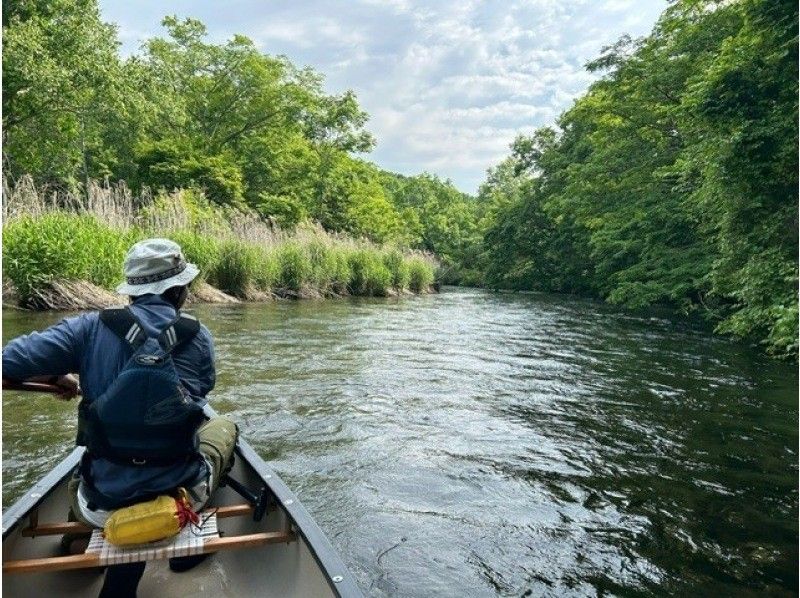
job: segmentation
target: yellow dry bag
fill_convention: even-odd
[[[127,546],[147,543],[165,539],[177,535],[187,523],[197,524],[199,520],[197,514],[192,511],[185,490],[180,488],[178,498],[165,495],[160,496],[153,500],[137,504],[114,511],[107,521],[104,527],[104,537],[111,543],[118,546]]]

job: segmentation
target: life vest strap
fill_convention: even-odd
[[[99,315],[101,321],[135,351],[145,342],[147,336],[141,324],[129,308],[125,307],[110,308],[101,311]]]
[[[166,466],[177,465],[187,463],[193,459],[195,455],[185,455],[177,458],[173,457],[149,457],[145,458],[129,457],[121,457],[105,453],[96,453],[91,456],[97,458],[104,459],[118,465],[131,467]]]
[[[196,317],[189,314],[181,313],[176,318],[170,325],[159,334],[158,341],[165,352],[170,353],[178,346],[192,339],[198,332],[200,328],[200,324]]]
[[[104,309],[100,313],[100,318],[102,322],[135,351],[144,343],[147,338],[144,328],[128,306]],[[158,335],[157,340],[165,352],[170,353],[178,346],[192,339],[199,332],[200,324],[196,317],[185,313],[179,313],[173,321]]]

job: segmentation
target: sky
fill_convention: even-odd
[[[367,127],[377,138],[377,147],[366,157],[386,169],[411,176],[426,171],[450,179],[460,190],[474,194],[488,169],[508,155],[514,136],[551,123],[584,92],[596,76],[586,72],[583,65],[625,33],[635,36],[647,35],[666,6],[666,0],[289,0],[187,0],[122,2],[118,0],[100,0],[103,19],[117,24],[124,55],[136,54],[143,40],[164,33],[160,23],[165,14],[198,18],[207,25],[210,41],[221,42],[238,33],[249,36],[265,54],[284,54],[298,66],[308,65],[325,75],[328,94],[353,89],[370,118]]]

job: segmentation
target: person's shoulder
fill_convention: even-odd
[[[201,336],[210,343],[213,343],[213,337],[210,331],[204,324],[200,323],[200,327],[198,332],[198,336]]]
[[[97,325],[100,321],[100,311],[94,311],[92,312],[88,312],[64,318],[63,322],[73,329],[89,329]]]
[[[201,322],[197,316],[191,313],[183,312],[182,311],[183,315],[187,315],[198,320],[199,326],[198,332],[195,336],[194,341],[204,344],[213,345],[213,337],[209,329]]]
[[[199,329],[190,343],[205,357],[211,356],[215,353],[214,345],[214,341],[210,331],[206,326],[201,323]]]
[[[86,312],[72,318],[75,321],[88,326],[96,326],[102,323],[101,314],[106,311],[119,310],[124,310],[127,306],[123,304],[115,304],[99,310]]]
[[[88,342],[95,338],[98,334],[100,321],[99,312],[95,311],[67,317],[62,320],[50,329],[56,334],[58,330],[63,334],[69,335],[75,342],[82,343]]]

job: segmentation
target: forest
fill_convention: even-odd
[[[99,181],[124,181],[138,198],[147,190],[188,190],[214,205],[255,215],[271,226],[289,231],[314,223],[329,233],[436,255],[441,282],[504,289],[580,294],[634,309],[660,304],[707,318],[718,332],[740,336],[781,357],[798,355],[798,129],[797,4],[781,0],[679,0],[669,5],[647,38],[622,37],[585,66],[599,78],[554,124],[516,138],[506,159],[490,169],[476,196],[467,195],[433,173],[405,176],[383,170],[365,158],[377,142],[367,129],[368,117],[351,91],[328,95],[321,73],[294,65],[287,57],[264,54],[248,38],[238,35],[221,44],[209,43],[205,26],[197,20],[165,17],[163,37],[150,38],[134,56],[122,58],[115,26],[102,21],[96,0],[28,0],[3,4],[3,177],[13,182],[29,176],[38,188],[80,196]]]
[[[604,75],[555,124],[514,140],[510,157],[491,171],[480,192],[479,203],[489,206],[483,227],[481,268],[487,286],[584,294],[632,308],[664,303],[684,312],[699,312],[713,322],[717,331],[761,341],[771,353],[797,356],[798,333],[798,9],[795,2],[761,0],[726,2],[684,0],[669,5],[648,37],[636,40],[624,37],[586,66]]]

